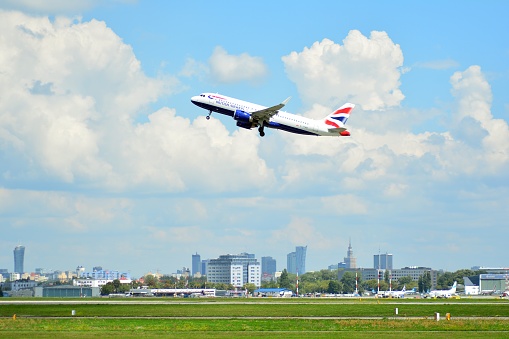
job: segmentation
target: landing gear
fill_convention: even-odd
[[[265,135],[263,123],[258,129],[260,136],[263,137]]]
[[[212,114],[212,110],[210,110],[208,116],[205,117],[207,118],[205,119],[210,120],[210,115]]]

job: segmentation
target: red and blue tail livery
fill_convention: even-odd
[[[355,105],[348,103],[342,106],[325,118],[324,121],[326,125],[331,126],[328,131],[337,131],[343,136],[348,136],[351,134],[346,130],[345,125],[350,113],[353,109]]]
[[[258,128],[259,133],[262,138],[265,134],[265,127],[274,129],[278,129],[297,134],[320,136],[350,136],[350,132],[346,129],[345,125],[355,105],[350,103],[345,104],[321,120],[315,120],[282,111],[281,110],[288,102],[291,98],[288,98],[278,105],[267,107],[214,93],[203,93],[191,98],[191,102],[200,107],[209,111],[207,119],[210,119],[210,115],[215,112],[230,116],[235,120],[238,127],[249,129]]]

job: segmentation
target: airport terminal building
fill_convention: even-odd
[[[418,281],[419,277],[423,276],[426,272],[430,272],[432,286],[436,286],[438,271],[432,269],[427,267],[403,267],[405,268],[398,269],[388,270],[392,281],[396,281],[400,278],[409,276],[414,281]],[[345,272],[350,272],[357,273],[359,277],[362,281],[377,279],[384,279],[386,270],[385,269],[367,268],[359,268],[355,269],[349,269],[339,270],[338,275],[338,280],[341,280]]]
[[[494,273],[488,273],[482,274],[475,276],[464,277],[465,295],[497,295],[509,290],[509,269],[505,268],[497,269],[487,269],[479,268],[482,270]]]

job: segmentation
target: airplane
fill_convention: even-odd
[[[376,292],[373,288],[372,293],[372,294],[376,295],[379,298],[405,298],[403,297],[407,294],[414,293],[416,292],[416,287],[411,290],[406,291],[406,286],[403,286],[403,289],[400,291],[394,290],[384,291],[380,291]]]
[[[407,293],[406,288],[406,286],[403,286],[403,289],[400,291],[391,291],[390,293],[390,297],[395,298],[404,298],[405,294]]]
[[[449,298],[456,293],[457,282],[455,280],[454,283],[451,289],[445,290],[433,290],[429,292],[429,297],[434,298]]]
[[[408,294],[413,294],[417,293],[417,288],[415,287],[410,290],[406,290],[406,286],[403,286],[403,289],[400,291],[391,291],[391,292],[390,296],[393,298],[403,298]]]
[[[233,117],[238,127],[250,129],[258,126],[258,132],[262,138],[265,134],[264,127],[276,129],[298,134],[320,136],[350,136],[350,132],[345,127],[345,125],[350,113],[355,105],[348,102],[321,120],[316,120],[285,112],[280,110],[288,103],[290,97],[275,106],[267,107],[222,95],[211,93],[204,93],[191,97],[191,102],[200,107],[209,111],[207,121],[212,113],[216,112]]]

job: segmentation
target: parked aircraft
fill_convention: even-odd
[[[405,295],[410,294],[414,294],[418,293],[417,288],[415,287],[410,290],[406,290],[406,286],[405,285],[401,291],[392,291],[391,293],[391,297],[396,298],[404,298]]]
[[[280,111],[288,102],[291,98],[288,98],[278,105],[267,107],[237,99],[218,94],[208,93],[204,93],[191,97],[191,102],[196,105],[209,111],[208,120],[213,111],[233,117],[238,127],[249,129],[257,127],[261,138],[265,135],[264,127],[283,130],[292,133],[319,136],[350,136],[350,132],[346,129],[345,125],[351,112],[355,105],[350,103],[345,104],[321,120],[310,119],[302,116]]]
[[[406,290],[406,286],[403,286],[403,289],[400,291],[395,290],[385,291],[380,291],[376,292],[375,290],[372,290],[372,294],[376,295],[379,298],[403,298],[407,294],[416,293],[416,287],[411,290]]]
[[[445,290],[433,290],[429,292],[429,297],[442,298],[449,298],[455,294],[456,292],[457,282],[455,281],[451,289]]]
[[[391,291],[390,293],[390,297],[395,298],[404,298],[404,297],[406,293],[406,286],[403,286],[403,289],[400,291]]]

